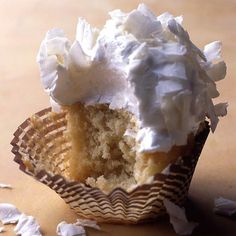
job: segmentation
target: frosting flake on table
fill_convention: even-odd
[[[12,189],[12,186],[8,184],[0,183],[0,188],[3,188]]]
[[[170,222],[172,225],[176,233],[180,235],[190,235],[193,231],[198,225],[198,223],[194,222],[190,222],[188,221],[185,213],[185,209],[178,206],[172,202],[165,198],[163,202],[167,212],[168,213],[170,218]]]
[[[70,224],[64,221],[63,221],[59,223],[57,227],[57,235],[60,236],[71,236],[75,235],[86,236],[86,232],[83,226],[76,225],[74,224]]]
[[[7,203],[1,203],[0,206],[0,221],[4,224],[17,224],[14,230],[17,235],[26,236],[43,236],[40,232],[40,227],[36,220],[31,216],[28,216],[23,213],[20,212],[14,205]]]
[[[14,230],[17,235],[26,236],[42,236],[41,232],[40,231],[40,227],[38,223],[35,219],[34,217],[25,215],[26,214],[22,213],[19,218],[18,222]]]
[[[0,203],[0,221],[4,224],[12,224],[17,223],[20,217],[21,213],[14,205],[6,203]]]
[[[231,200],[226,198],[220,197],[219,197],[215,199],[214,204],[214,212],[217,214],[228,216],[231,216],[236,214],[236,201]]]

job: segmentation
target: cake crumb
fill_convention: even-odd
[[[101,230],[100,226],[98,225],[96,221],[87,219],[77,219],[75,225],[79,225],[80,226],[93,228],[97,230]]]

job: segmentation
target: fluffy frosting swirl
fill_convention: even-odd
[[[110,18],[101,31],[90,26],[84,19],[80,19],[77,26],[76,39],[72,45],[61,29],[53,29],[47,32],[46,36],[42,43],[37,57],[40,67],[42,84],[50,96],[53,104],[68,105],[78,102],[87,104],[109,103],[111,109],[122,108],[127,109],[135,115],[140,122],[140,129],[136,137],[140,144],[140,152],[169,151],[173,145],[182,145],[186,144],[189,133],[196,132],[200,124],[207,116],[210,120],[212,132],[214,131],[218,122],[218,116],[226,115],[226,102],[214,105],[212,99],[219,96],[215,82],[224,78],[226,73],[226,64],[220,59],[221,43],[217,41],[206,45],[203,51],[199,49],[191,42],[188,34],[181,25],[182,17],[173,17],[170,13],[165,13],[157,17],[142,3],[138,8],[126,14],[119,10],[110,12]]]

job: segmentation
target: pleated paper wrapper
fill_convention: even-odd
[[[167,199],[178,205],[182,205],[185,201],[197,161],[209,132],[209,128],[208,123],[203,130],[196,135],[193,151],[191,155],[183,156],[175,163],[171,164],[168,172],[156,174],[152,183],[139,186],[130,192],[127,192],[120,188],[116,188],[107,195],[100,190],[79,182],[70,181],[60,173],[66,173],[67,164],[66,157],[71,148],[71,144],[66,134],[67,128],[65,113],[52,113],[50,107],[35,114],[33,119],[29,118],[20,125],[14,134],[14,138],[11,143],[13,152],[15,156],[14,161],[18,163],[21,170],[30,175],[42,183],[45,184],[58,193],[73,210],[81,217],[92,219],[99,222],[122,223],[132,224],[152,220],[166,213],[162,200]]]

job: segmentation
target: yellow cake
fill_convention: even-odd
[[[126,190],[130,190],[136,186],[150,182],[156,173],[161,173],[170,163],[174,163],[178,158],[185,154],[186,156],[191,150],[193,145],[194,137],[190,135],[187,145],[181,146],[175,146],[168,152],[139,153],[139,144],[134,138],[139,128],[138,123],[134,115],[124,109],[114,110],[109,109],[109,105],[84,106],[81,104],[76,104],[72,106],[65,107],[67,123],[68,137],[72,144],[72,149],[69,155],[69,179],[86,183],[93,187],[97,187],[105,192],[109,192],[116,187],[121,187]],[[125,135],[126,130],[133,133],[134,137]]]

